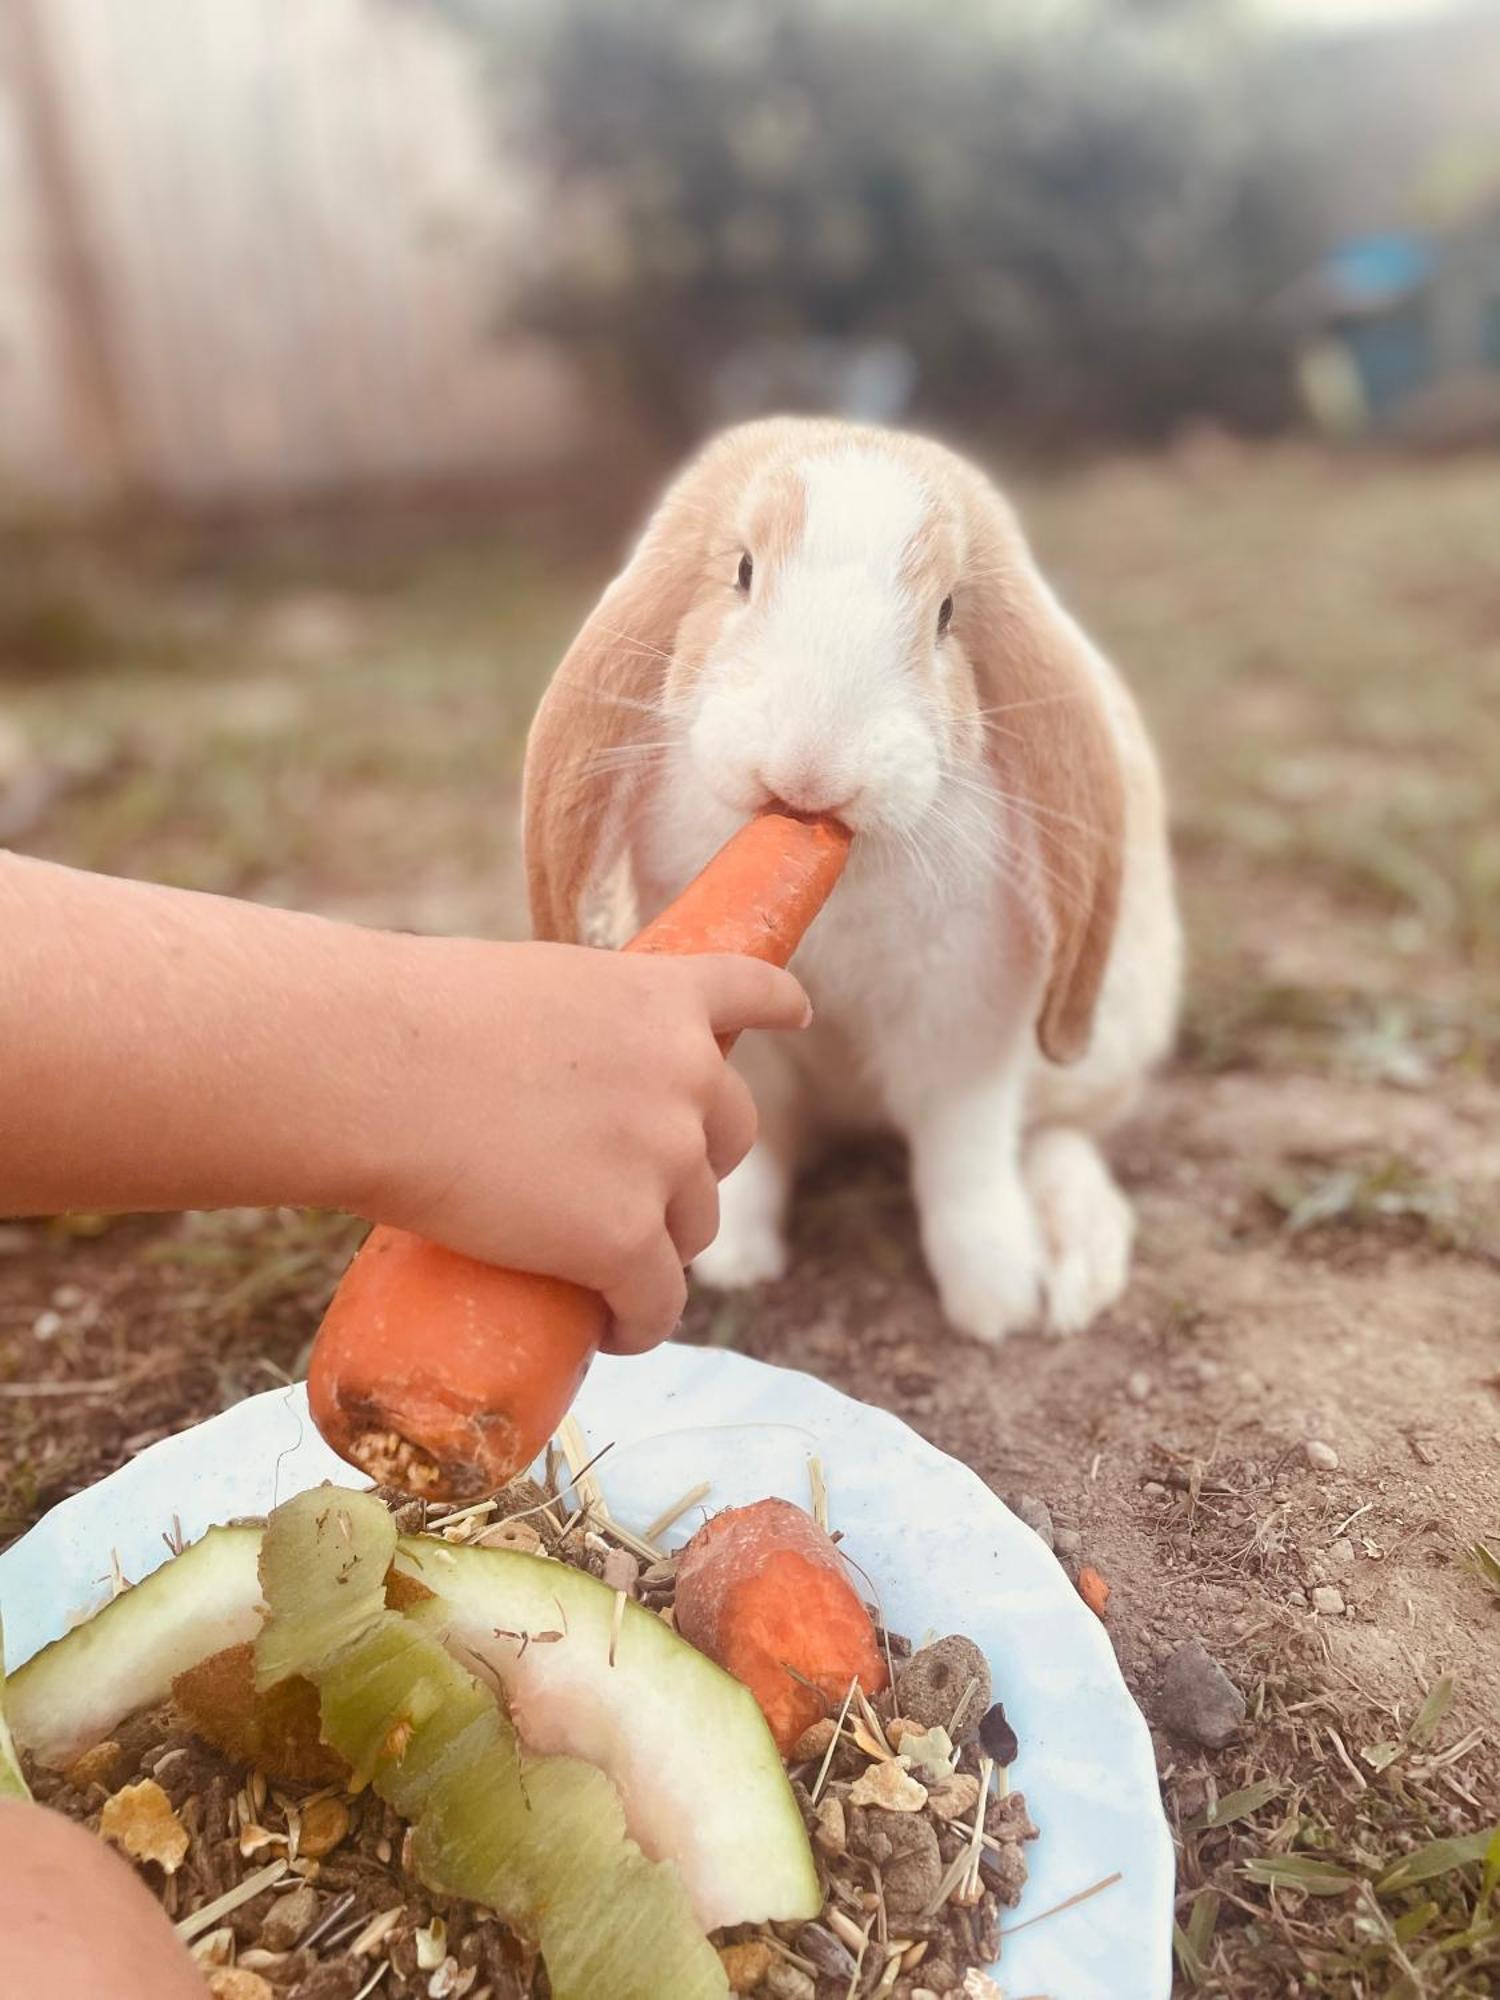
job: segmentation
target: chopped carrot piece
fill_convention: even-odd
[[[787,1501],[771,1498],[717,1515],[694,1537],[679,1561],[675,1606],[677,1630],[752,1691],[784,1756],[813,1722],[838,1711],[855,1679],[869,1696],[885,1688],[888,1674],[871,1617],[849,1579],[835,1544],[807,1514]]]
[[[1095,1567],[1085,1565],[1080,1568],[1077,1583],[1079,1592],[1090,1609],[1102,1620],[1105,1615],[1106,1604],[1111,1594],[1111,1587],[1101,1572]]]

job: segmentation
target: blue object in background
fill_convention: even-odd
[[[1336,247],[1323,268],[1331,295],[1344,312],[1377,312],[1408,299],[1428,283],[1437,270],[1438,260],[1434,246],[1426,236],[1410,233],[1383,233],[1351,239]]]

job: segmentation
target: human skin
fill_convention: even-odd
[[[625,956],[572,946],[412,937],[0,855],[0,1213],[117,1212],[282,1204],[343,1210],[420,1233],[483,1261],[565,1277],[603,1294],[613,1316],[612,1345],[634,1352],[667,1336],[682,1313],[685,1265],[714,1237],[718,1218],[717,1182],[750,1148],[756,1119],[746,1084],[723,1061],[714,1038],[749,1028],[798,1028],[808,1020],[807,1000],[791,975],[747,958]]]
[[[56,1813],[26,1803],[0,1802],[0,1992],[7,1996],[50,1996],[50,2000],[204,2000],[203,1976],[176,1937],[163,1911],[124,1861],[87,1830]]]

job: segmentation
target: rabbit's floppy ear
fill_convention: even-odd
[[[663,500],[625,568],[606,590],[566,654],[537,711],[528,739],[523,780],[524,848],[534,935],[547,940],[576,941],[581,933],[584,898],[618,858],[624,841],[625,805],[651,753],[631,756],[631,745],[645,745],[662,727],[659,704],[676,634],[694,595],[698,567],[696,514],[678,487]]]
[[[1075,1061],[1087,1051],[1118,914],[1126,827],[1124,772],[1108,712],[1107,670],[1042,577],[998,494],[986,488],[987,532],[978,539],[986,559],[963,622],[962,637],[976,676],[988,758],[999,785],[1011,848],[1022,853],[1047,952],[1047,977],[1036,1036],[1043,1053],[1057,1064]]]

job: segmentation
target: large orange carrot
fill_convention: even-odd
[[[607,1327],[604,1300],[562,1279],[493,1268],[397,1229],[377,1226],[356,1256],[334,1296],[312,1350],[308,1389],[312,1420],[335,1451],[379,1481],[427,1497],[464,1501],[495,1491],[528,1465],[568,1410]],[[848,856],[849,834],[836,823],[767,811],[740,830],[675,902],[635,938],[627,950],[660,953],[738,953],[785,965],[827,898]]]
[[[751,1690],[785,1756],[812,1723],[839,1710],[855,1678],[871,1696],[886,1686],[887,1671],[870,1615],[850,1581],[834,1542],[809,1515],[785,1500],[772,1498],[718,1514],[699,1530],[680,1557],[676,1580],[675,1623],[681,1634]]]

